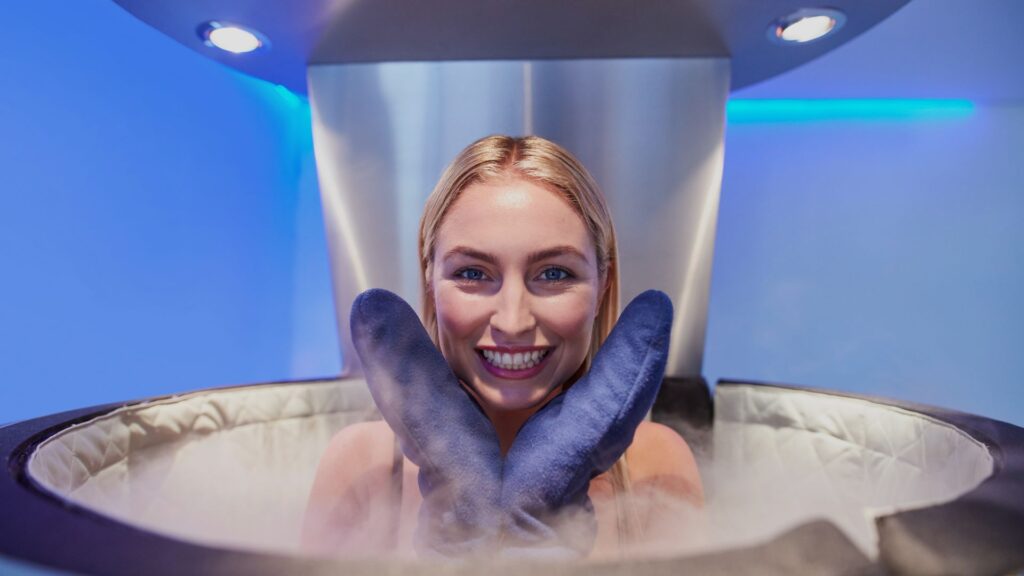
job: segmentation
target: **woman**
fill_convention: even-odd
[[[461,385],[493,424],[502,455],[508,451],[525,421],[586,374],[594,357],[618,318],[619,294],[616,244],[611,217],[596,184],[579,162],[560,146],[539,137],[490,136],[471,144],[451,163],[428,200],[420,226],[419,249],[423,323]],[[309,501],[303,536],[305,548],[332,554],[364,554],[382,550],[409,551],[422,497],[417,484],[418,468],[397,451],[394,432],[382,421],[347,426],[335,436],[321,462]],[[669,493],[699,506],[703,498],[699,475],[690,449],[679,436],[666,426],[642,421],[624,455],[608,471],[593,478],[587,491],[596,513],[597,533],[593,557],[612,556],[631,543],[651,540],[667,518],[630,495],[654,491]]]

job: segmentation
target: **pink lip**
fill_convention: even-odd
[[[551,355],[550,351],[537,365],[530,368],[521,370],[513,370],[503,369],[496,366],[487,361],[482,354],[478,352],[477,357],[487,371],[500,378],[516,380],[530,378],[540,373],[546,365],[547,360]],[[523,352],[548,349],[548,347],[520,348],[516,349],[492,347],[485,347],[484,349],[510,353],[519,352]]]
[[[516,347],[502,346],[479,346],[477,350],[486,350],[512,354],[519,353],[523,353],[535,351],[542,351],[552,349],[551,346]]]

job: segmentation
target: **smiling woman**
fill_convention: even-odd
[[[491,136],[477,141],[462,151],[445,171],[426,204],[420,228],[419,257],[421,268],[424,327],[456,379],[450,386],[463,389],[487,417],[504,459],[527,421],[585,376],[619,316],[619,291],[616,241],[610,213],[594,180],[573,156],[553,142],[537,137]],[[351,426],[340,431],[322,459],[308,505],[304,533],[306,549],[328,554],[364,554],[377,549],[411,551],[414,529],[424,499],[422,474],[417,464],[401,455],[388,424],[377,422]],[[655,509],[629,497],[638,491],[662,491],[698,507],[703,501],[701,481],[692,453],[683,439],[666,427],[644,421],[621,430],[611,441],[625,450],[597,470],[547,470],[544,476],[588,475],[584,488],[596,518],[596,537],[588,551],[593,558],[621,553],[628,544],[657,538],[648,528],[665,525]],[[606,420],[612,421],[628,410],[626,406],[610,406]],[[595,405],[578,407],[600,413],[603,408]]]
[[[504,453],[521,425],[541,405],[577,379],[589,350],[600,296],[608,282],[599,275],[594,244],[587,229],[566,200],[551,189],[512,173],[492,182],[478,182],[466,188],[452,207],[438,230],[434,253],[442,255],[433,266],[427,292],[435,307],[439,348],[465,387],[477,399],[497,428]]]

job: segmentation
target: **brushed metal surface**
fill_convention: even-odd
[[[396,292],[418,308],[417,232],[423,205],[446,164],[471,141],[491,133],[536,134],[557,141],[578,156],[602,186],[612,210],[619,242],[623,305],[643,290],[654,288],[668,292],[677,308],[667,375],[698,376],[701,368],[714,236],[722,171],[724,110],[729,88],[729,60],[714,59],[661,59],[399,63],[311,66],[308,73],[316,152],[345,374],[360,372],[348,331],[351,301],[366,288],[382,287]]]

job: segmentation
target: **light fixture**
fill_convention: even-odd
[[[252,52],[258,49],[265,49],[269,47],[269,42],[263,35],[256,31],[239,25],[216,21],[209,21],[200,26],[198,30],[199,36],[207,46],[213,47],[236,54],[240,54]]]
[[[844,14],[838,10],[823,8],[805,8],[797,11],[772,23],[767,32],[769,39],[780,44],[787,45],[808,43],[825,37],[839,30],[845,22],[846,18]]]

